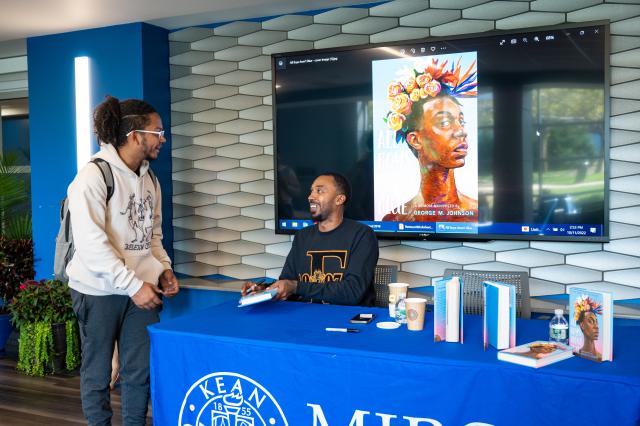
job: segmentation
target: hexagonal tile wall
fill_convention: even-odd
[[[640,6],[629,1],[574,0],[500,1],[472,0],[396,0],[367,7],[343,7],[314,14],[290,14],[257,22],[240,20],[211,28],[187,28],[169,34],[170,47],[174,181],[174,249],[179,253],[176,271],[196,277],[219,273],[241,279],[263,276],[277,277],[291,244],[291,236],[274,234],[273,159],[271,53],[392,41],[484,31],[607,19],[611,20],[612,45],[611,66],[611,149],[610,244],[550,242],[498,241],[486,242],[380,241],[380,263],[399,265],[399,277],[414,285],[426,285],[448,268],[499,270],[524,270],[530,274],[532,294],[541,295],[566,291],[566,284],[615,289],[615,296],[640,297],[640,111]]]

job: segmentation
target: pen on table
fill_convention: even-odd
[[[338,332],[353,333],[357,333],[361,331],[359,329],[349,328],[336,328],[328,327],[324,329],[326,330],[325,331]]]

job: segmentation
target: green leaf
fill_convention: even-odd
[[[7,220],[5,230],[5,236],[10,239],[19,240],[24,239],[28,239],[32,237],[32,224],[30,215],[27,214],[16,216]]]
[[[28,200],[29,194],[26,182],[18,176],[21,172],[17,167],[17,155],[14,153],[9,153],[4,156],[0,155],[0,235],[4,235],[8,220],[15,214],[21,215],[22,213],[11,210]]]

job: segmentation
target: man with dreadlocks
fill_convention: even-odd
[[[477,199],[461,194],[455,183],[454,169],[464,166],[469,146],[465,126],[464,115],[458,97],[477,97],[475,60],[462,75],[459,63],[447,70],[447,61],[440,62],[434,58],[428,66],[420,70],[412,69],[410,75],[403,81],[392,81],[388,88],[388,97],[392,106],[385,119],[387,124],[395,133],[395,138],[398,143],[405,142],[417,159],[420,167],[421,179],[418,192],[413,198],[383,217],[383,221],[432,222],[477,222],[478,206]]]
[[[162,121],[155,109],[144,101],[132,99],[122,101],[109,97],[95,109],[94,124],[102,149],[78,173],[67,191],[75,252],[67,267],[74,309],[80,326],[82,354],[81,375],[81,395],[83,411],[90,425],[110,425],[112,414],[109,389],[114,343],[119,343],[123,425],[145,425],[149,394],[149,338],[146,327],[158,321],[158,311],[162,295],[173,296],[178,292],[179,284],[171,268],[171,262],[162,245],[160,188],[149,169],[149,161],[157,158],[165,141]],[[107,170],[111,170],[113,194],[108,199]],[[108,169],[97,165],[106,162]]]

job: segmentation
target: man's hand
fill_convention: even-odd
[[[162,294],[162,291],[154,285],[148,282],[144,282],[142,286],[131,298],[138,307],[142,309],[149,310],[153,309],[162,304],[162,301],[159,296]]]
[[[275,296],[275,300],[284,300],[296,292],[297,288],[297,281],[293,280],[278,280],[265,290],[271,290],[275,289],[279,293]]]
[[[257,283],[249,281],[246,281],[243,285],[242,289],[241,290],[241,296],[243,297],[252,292],[257,292],[255,293],[261,292],[265,290],[265,285],[261,283]]]
[[[159,278],[159,287],[164,295],[168,297],[172,297],[176,295],[179,291],[179,284],[178,280],[171,269],[165,269]]]

